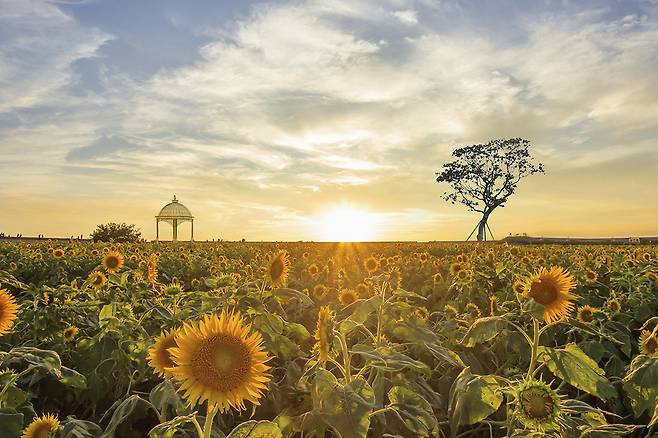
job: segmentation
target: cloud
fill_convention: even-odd
[[[119,136],[111,135],[110,136],[104,135],[89,145],[80,147],[72,150],[67,154],[66,159],[70,161],[87,161],[93,159],[107,157],[119,151],[130,151],[139,150],[139,146]]]
[[[0,92],[0,112],[52,103],[58,106],[67,104],[59,91],[71,83],[74,79],[71,66],[77,60],[96,56],[98,49],[113,37],[97,29],[82,26],[55,5],[46,1],[34,0],[5,0],[0,11],[0,25],[3,29],[3,37],[0,46]]]

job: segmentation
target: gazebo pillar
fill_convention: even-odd
[[[173,219],[173,235],[172,239],[174,243],[175,242],[177,241],[177,231],[178,221],[177,219]]]
[[[156,218],[156,241],[159,241],[159,220],[160,219]]]
[[[192,218],[191,223],[191,241],[194,241],[194,221]]]

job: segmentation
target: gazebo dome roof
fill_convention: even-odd
[[[193,217],[191,213],[188,208],[179,202],[174,194],[172,202],[164,206],[161,210],[157,217],[164,219],[192,219]]]

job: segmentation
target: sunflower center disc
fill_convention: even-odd
[[[558,292],[554,284],[550,282],[543,280],[539,280],[534,282],[533,282],[531,286],[530,295],[534,300],[543,305],[547,305],[553,303],[558,296]]]
[[[227,349],[225,350],[221,350],[216,352],[215,359],[215,366],[220,372],[226,373],[230,371],[234,366],[235,358],[232,351]]]
[[[530,393],[526,393],[524,397],[524,407],[528,415],[534,418],[539,419],[546,418],[550,413],[550,409],[552,406],[552,399],[540,392],[532,391]]]
[[[649,353],[654,354],[658,349],[658,338],[657,340],[654,336],[650,336],[645,345],[646,349]]]
[[[270,268],[270,272],[271,278],[275,280],[279,278],[282,275],[284,268],[283,262],[279,259],[276,259],[272,264]]]
[[[192,364],[195,375],[204,385],[223,392],[235,389],[247,380],[251,364],[251,355],[247,346],[237,337],[225,335],[216,335],[205,340]]]

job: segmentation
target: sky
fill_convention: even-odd
[[[546,166],[546,174],[527,177],[505,207],[491,214],[490,224],[496,238],[515,233],[549,236],[627,236],[658,235],[658,0],[499,1],[473,0],[300,0],[296,1],[142,0],[0,0],[0,233],[55,236],[88,235],[97,224],[113,221],[137,224],[145,238],[155,238],[155,215],[174,195],[195,214],[195,239],[300,240],[331,239],[325,230],[353,222],[367,240],[464,240],[478,221],[477,214],[440,199],[447,186],[436,183],[435,176],[455,148],[499,138],[522,137],[532,141],[532,155]],[[190,225],[182,225],[178,236],[187,237]],[[163,223],[160,235],[170,236],[171,228]]]

